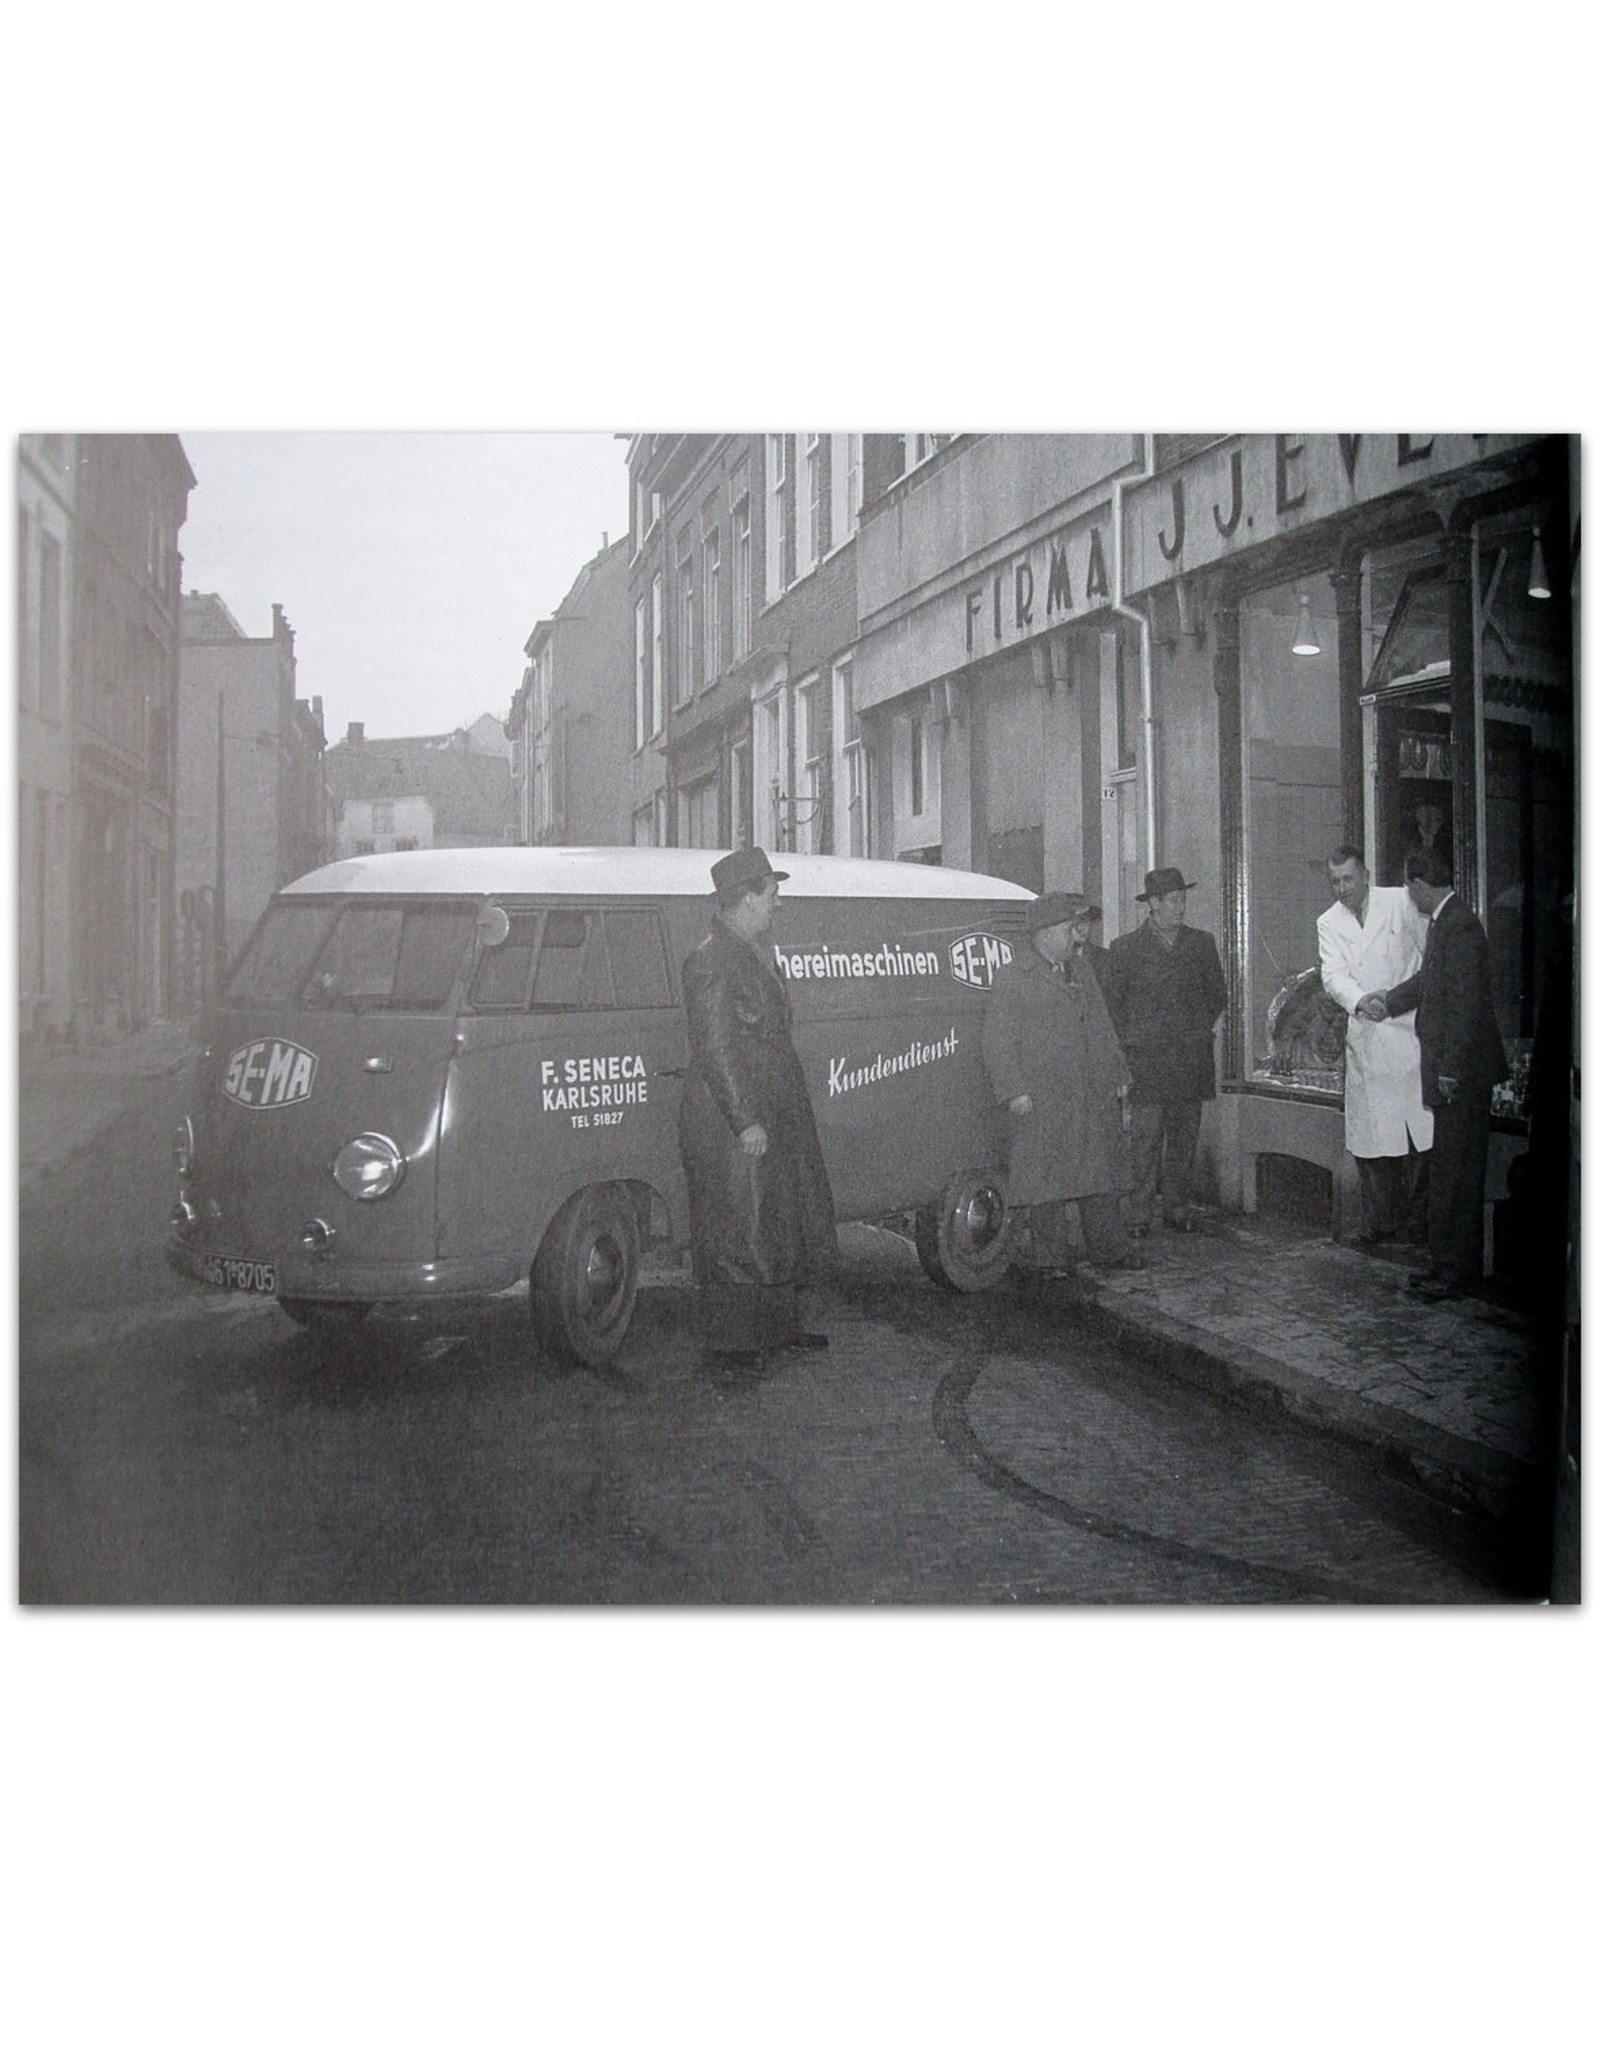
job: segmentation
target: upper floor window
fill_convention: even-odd
[[[788,800],[792,794],[789,707],[789,692],[781,687],[752,707],[753,764],[753,832],[756,842],[783,850],[793,847],[788,832],[792,813]]]
[[[650,733],[653,737],[662,730],[664,715],[663,686],[663,651],[664,631],[662,575],[658,570],[652,577],[651,592],[651,634],[650,657]]]
[[[948,434],[875,434],[864,439],[862,503],[874,503],[911,471],[928,460],[955,437]]]
[[[807,573],[826,553],[830,544],[828,530],[830,507],[827,492],[828,445],[821,433],[809,433],[804,438],[804,467],[803,488],[797,500],[797,522],[798,534],[797,567],[800,574]]]
[[[731,606],[731,656],[736,662],[750,652],[753,642],[753,551],[750,498],[747,486],[739,489],[743,474],[736,482],[732,518],[733,552]]]
[[[905,469],[908,471],[929,459],[954,438],[951,434],[914,433],[903,436],[905,447]]]
[[[855,533],[862,502],[862,471],[863,435],[837,432],[829,437],[829,547],[841,545]]]
[[[794,709],[793,785],[789,803],[792,848],[800,852],[815,852],[821,849],[823,826],[822,812],[824,793],[823,732],[817,674],[805,676],[796,687]]]
[[[683,706],[692,699],[698,680],[696,669],[696,598],[692,552],[686,544],[678,566],[678,583],[676,677],[675,703]]]
[[[795,495],[792,471],[792,436],[771,433],[766,438],[766,600],[773,603],[796,578]]]
[[[681,847],[714,848],[718,843],[718,799],[717,778],[713,773],[678,791],[678,825],[677,844]]]
[[[858,857],[866,851],[863,793],[864,779],[863,744],[859,717],[856,711],[852,659],[848,655],[834,662],[832,672],[833,759],[836,765],[833,794],[833,851]]]
[[[642,598],[636,602],[634,616],[634,748],[641,748],[650,736],[647,601]]]
[[[703,624],[702,628],[704,678],[708,683],[716,681],[722,670],[722,601],[720,529],[713,523],[704,528],[702,546],[703,580]]]
[[[729,830],[729,845],[736,849],[748,846],[752,842],[753,776],[751,744],[747,737],[740,737],[731,743],[728,754]]]
[[[634,552],[638,552],[643,543],[660,520],[663,509],[663,497],[661,492],[648,488],[642,480],[636,480],[634,488]]]

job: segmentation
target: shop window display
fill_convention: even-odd
[[[1516,1119],[1525,1112],[1531,1050],[1544,1006],[1570,1003],[1570,927],[1575,825],[1570,680],[1570,608],[1530,590],[1533,530],[1559,531],[1557,507],[1523,507],[1480,522],[1471,533],[1472,727],[1458,731],[1462,701],[1452,669],[1451,590],[1438,537],[1425,537],[1367,553],[1361,563],[1361,761],[1341,758],[1338,627],[1330,578],[1309,576],[1246,595],[1240,604],[1240,670],[1245,812],[1246,1070],[1257,1083],[1338,1095],[1342,1090],[1343,1017],[1320,991],[1314,920],[1329,901],[1325,854],[1345,837],[1342,793],[1354,773],[1363,791],[1365,852],[1377,885],[1400,886],[1409,849],[1431,844],[1459,866],[1462,844],[1474,850],[1473,871],[1456,879],[1482,918],[1490,945],[1496,1015],[1514,1072],[1497,1094],[1496,1114]],[[1463,789],[1474,808],[1465,835],[1456,829]],[[1296,654],[1296,639],[1318,651]]]
[[[1317,966],[1316,920],[1329,902],[1325,856],[1343,838],[1337,628],[1330,577],[1317,574],[1249,594],[1241,601],[1239,651],[1245,775],[1247,1066],[1256,1078],[1335,1094],[1342,1086],[1343,1016],[1322,991]],[[1295,653],[1296,642],[1317,650]]]

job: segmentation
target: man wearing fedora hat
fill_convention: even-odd
[[[711,931],[683,965],[690,1062],[680,1106],[679,1146],[688,1189],[694,1260],[707,1360],[717,1371],[749,1371],[765,1353],[788,1347],[824,1348],[826,1336],[805,1331],[799,1315],[798,1284],[831,1261],[837,1246],[833,1201],[805,1079],[792,1042],[789,998],[773,959],[770,936],[784,872],[774,870],[765,851],[753,846],[720,858],[711,869],[715,900]]]
[[[1194,1229],[1190,1200],[1193,1163],[1204,1102],[1216,1094],[1213,1030],[1226,1005],[1227,990],[1215,941],[1209,933],[1187,926],[1187,895],[1192,886],[1175,866],[1150,870],[1136,900],[1149,906],[1145,924],[1114,941],[1107,952],[1106,999],[1133,1077],[1130,1104],[1132,1151],[1131,1227],[1141,1235],[1153,1227],[1158,1196],[1168,1225],[1181,1231]]]
[[[1118,1208],[1126,1168],[1120,1098],[1130,1076],[1095,976],[1080,952],[1091,906],[1079,893],[1051,892],[1029,904],[1025,919],[1028,941],[996,974],[984,1020],[981,1050],[991,1089],[1005,1113],[1009,1202],[1028,1213],[1037,1264],[1048,1273],[1067,1269],[1067,1203],[1077,1202],[1087,1258],[1100,1266],[1143,1266],[1144,1260],[1131,1249]]]

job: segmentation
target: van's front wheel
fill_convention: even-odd
[[[937,1205],[917,1211],[914,1220],[914,1242],[925,1273],[938,1285],[957,1292],[978,1292],[1003,1279],[1010,1265],[1010,1219],[1003,1176],[991,1171],[964,1171],[946,1183]]]
[[[568,1362],[593,1366],[608,1364],[622,1346],[630,1327],[639,1286],[640,1232],[634,1203],[620,1187],[593,1187],[570,1198],[549,1226],[530,1273],[531,1310],[538,1339],[548,1351]]]

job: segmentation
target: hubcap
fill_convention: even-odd
[[[1004,1206],[998,1191],[992,1186],[986,1185],[974,1190],[959,1211],[959,1220],[967,1245],[974,1251],[981,1252],[991,1247],[999,1238],[1003,1224]]]
[[[606,1236],[594,1240],[590,1245],[583,1275],[583,1289],[589,1314],[598,1317],[614,1306],[621,1292],[624,1265],[616,1239]]]

